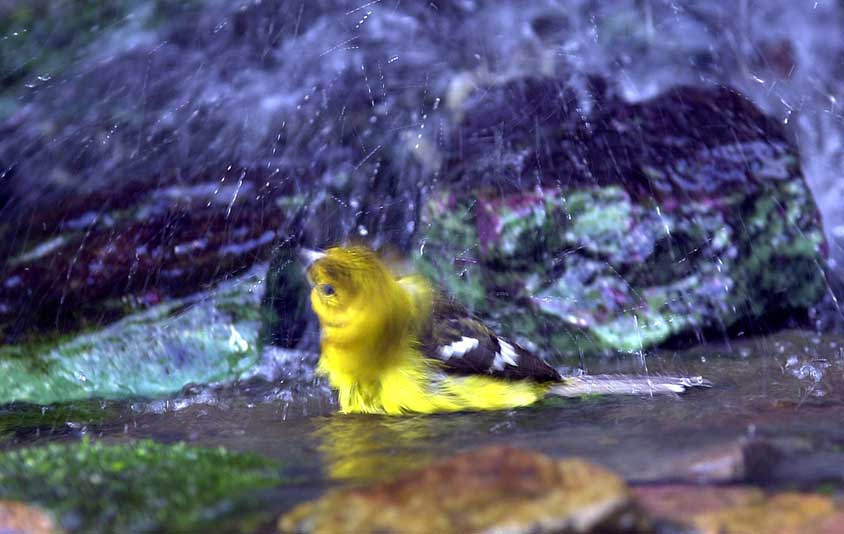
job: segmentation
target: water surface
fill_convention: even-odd
[[[682,351],[658,351],[644,355],[621,355],[588,364],[589,373],[632,373],[702,375],[713,381],[713,388],[694,390],[682,396],[632,397],[592,397],[581,399],[555,399],[530,408],[501,412],[399,417],[336,414],[336,404],[326,387],[318,383],[252,383],[213,389],[201,389],[167,400],[102,403],[106,422],[99,424],[69,421],[35,429],[20,430],[0,442],[0,448],[6,449],[55,441],[73,441],[85,434],[115,443],[148,437],[165,442],[184,441],[203,446],[224,446],[232,450],[255,452],[281,461],[292,484],[263,497],[277,514],[333,485],[382,480],[456,453],[487,445],[503,444],[534,449],[557,457],[581,456],[612,468],[633,483],[731,481],[747,480],[775,487],[815,487],[844,480],[844,346],[844,338],[799,331],[788,331],[770,336],[702,346]],[[745,472],[731,475],[740,449],[750,443],[760,443],[773,453],[745,461],[755,463]]]

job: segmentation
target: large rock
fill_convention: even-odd
[[[51,210],[29,214],[22,222],[1,224],[3,264],[0,270],[0,363],[0,404],[15,401],[48,403],[92,397],[115,398],[170,395],[188,384],[227,381],[256,372],[263,332],[278,320],[290,320],[294,315],[272,299],[263,302],[267,263],[275,247],[286,240],[291,227],[299,228],[306,201],[283,182],[268,180],[267,172],[232,168],[220,175],[158,178],[157,183],[127,184],[88,195],[71,196]]]
[[[123,187],[69,200],[51,210],[31,215],[22,229],[0,225],[0,235],[4,235],[5,262],[0,271],[0,339],[8,343],[95,328],[114,321],[131,312],[198,293],[269,258],[273,245],[281,240],[290,214],[301,208],[295,197],[286,195],[284,186],[266,183],[265,176],[237,169],[210,180],[199,177],[188,183],[174,179],[141,187]]]
[[[317,501],[301,505],[279,520],[279,529],[284,532],[381,532],[590,532],[609,529],[615,531],[632,530],[636,519],[625,483],[608,470],[581,460],[557,460],[529,451],[497,447],[461,455],[408,474],[394,481],[361,488],[331,491]]]
[[[254,374],[259,360],[259,334],[262,322],[261,302],[266,265],[260,264],[236,279],[221,283],[213,289],[178,299],[173,299],[129,315],[102,329],[50,342],[0,347],[0,404],[18,401],[43,404],[95,397],[105,398],[154,397],[175,393],[188,384],[222,382]]]
[[[465,101],[462,122],[452,142],[452,161],[445,167],[445,179],[424,208],[418,262],[422,269],[473,309],[500,323],[507,334],[532,340],[546,350],[571,354],[612,349],[634,351],[678,337],[694,339],[711,331],[725,332],[744,323],[802,314],[824,294],[825,241],[817,209],[800,169],[798,154],[778,124],[764,115],[741,95],[729,89],[678,88],[639,104],[626,103],[604,94],[592,115],[583,119],[558,81],[517,80],[484,89]],[[509,116],[513,108],[526,115]]]

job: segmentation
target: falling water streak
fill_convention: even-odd
[[[241,189],[246,175],[246,171],[242,170],[239,177],[237,185],[230,201],[227,207],[226,214],[226,220],[230,217],[232,209],[235,203],[239,193]]]
[[[383,0],[373,0],[363,5],[346,12],[346,15],[351,15],[359,11],[370,7],[381,2]]]
[[[372,156],[382,148],[382,145],[378,145],[363,158],[354,168],[355,171],[359,170]]]
[[[643,345],[643,341],[641,336],[641,332],[638,317],[634,312],[633,316],[638,337],[638,343],[639,347],[638,352],[638,356],[641,364],[643,368],[645,377],[647,377],[649,386],[652,388],[653,386],[650,382],[650,375],[644,351]],[[653,389],[650,394],[653,395]]]

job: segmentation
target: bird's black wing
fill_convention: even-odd
[[[434,305],[429,323],[422,333],[420,340],[422,353],[428,358],[441,361],[445,370],[452,373],[466,375],[483,375],[507,379],[532,379],[538,381],[559,381],[561,378],[558,372],[540,358],[517,344],[501,338],[477,318],[473,316],[461,305],[443,296],[437,296],[434,301]]]

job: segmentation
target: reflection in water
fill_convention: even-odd
[[[318,443],[326,478],[335,480],[356,481],[370,481],[388,478],[399,470],[403,470],[428,464],[438,455],[430,446],[437,428],[439,417],[431,416],[394,417],[382,416],[334,414],[330,416],[315,418],[313,422],[316,427],[312,435]]]
[[[648,355],[648,368],[655,376],[677,374],[705,374],[716,385],[678,397],[610,397],[567,400],[557,399],[525,409],[495,412],[442,414],[431,416],[396,417],[337,414],[312,418],[307,423],[308,441],[316,445],[323,475],[327,480],[357,483],[388,479],[401,473],[469,449],[502,443],[533,449],[555,456],[581,456],[614,468],[631,480],[645,481],[662,478],[672,465],[699,450],[726,447],[746,438],[749,427],[757,438],[774,439],[800,432],[835,434],[835,443],[844,438],[838,428],[824,423],[844,414],[844,358],[839,350],[841,340],[792,331],[766,338],[740,340],[733,343],[733,352],[715,345],[697,347],[682,354],[663,352]],[[621,358],[594,363],[590,373],[638,373],[635,360]]]

